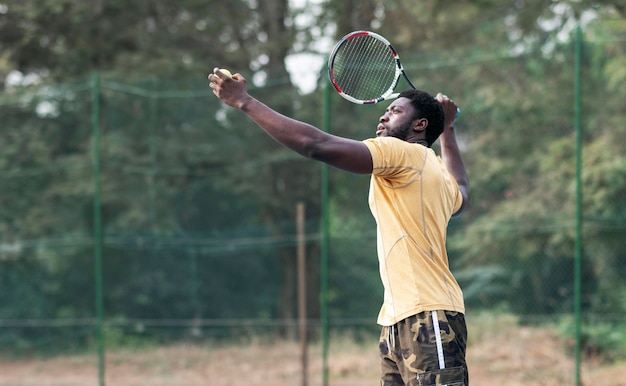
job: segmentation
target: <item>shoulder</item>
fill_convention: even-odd
[[[374,170],[387,169],[407,169],[420,168],[428,152],[432,150],[420,145],[411,143],[392,137],[381,137],[362,141],[364,142],[371,154],[373,163]]]
[[[372,138],[362,141],[370,150],[370,152],[377,151],[394,151],[394,150],[403,152],[408,151],[412,151],[419,150],[416,148],[420,148],[424,150],[428,149],[423,146],[418,145],[411,143],[405,141],[394,137],[378,137],[376,138]]]
[[[377,153],[391,156],[395,154],[397,155],[418,154],[424,154],[432,149],[430,149],[421,145],[412,143],[393,137],[379,137],[377,138],[373,138],[362,141],[367,147],[374,157],[376,152]]]

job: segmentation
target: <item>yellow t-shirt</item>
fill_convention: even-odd
[[[390,326],[405,318],[424,311],[447,310],[465,313],[461,289],[449,268],[446,246],[446,232],[449,219],[461,206],[463,199],[457,183],[447,170],[442,160],[431,148],[390,137],[382,137],[363,141],[370,151],[373,161],[373,170],[370,186],[369,205],[377,224],[377,245],[380,273],[384,289],[384,301],[378,317],[378,324],[385,326]]]

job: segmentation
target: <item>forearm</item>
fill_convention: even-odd
[[[209,75],[209,86],[215,95],[226,104],[241,110],[270,136],[281,144],[305,157],[323,162],[340,169],[355,173],[364,174],[372,173],[372,157],[367,147],[363,142],[332,135],[319,129],[312,125],[288,117],[275,111],[247,93],[245,85],[247,81],[239,74],[222,78],[216,75],[217,69],[215,73]]]
[[[453,125],[444,130],[440,137],[440,141],[442,157],[444,164],[452,176],[454,177],[458,184],[464,199],[463,207],[467,206],[469,202],[470,192],[469,179],[461,156]]]
[[[312,158],[310,152],[313,144],[318,143],[324,139],[328,134],[312,125],[290,118],[277,112],[258,100],[252,97],[248,97],[237,107],[251,119],[269,135],[278,142],[292,150],[306,157]]]

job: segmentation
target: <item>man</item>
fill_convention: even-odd
[[[352,173],[371,174],[369,201],[371,211],[377,223],[377,245],[380,273],[384,288],[384,301],[377,321],[382,327],[379,347],[382,367],[381,385],[468,385],[468,376],[465,357],[467,334],[464,316],[464,304],[461,289],[449,269],[445,244],[447,224],[451,217],[460,213],[469,203],[469,182],[456,140],[453,126],[457,107],[448,97],[439,93],[436,98],[422,91],[413,90],[405,91],[388,106],[376,129],[376,138],[360,141],[334,136],[306,123],[287,117],[273,110],[248,94],[245,80],[239,73],[230,78],[216,68],[208,77],[214,94],[225,103],[242,111],[279,143],[306,157]],[[430,147],[438,137],[441,143],[441,159]]]

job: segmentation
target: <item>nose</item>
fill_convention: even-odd
[[[388,121],[388,113],[386,112],[379,118],[379,122],[382,123]]]

